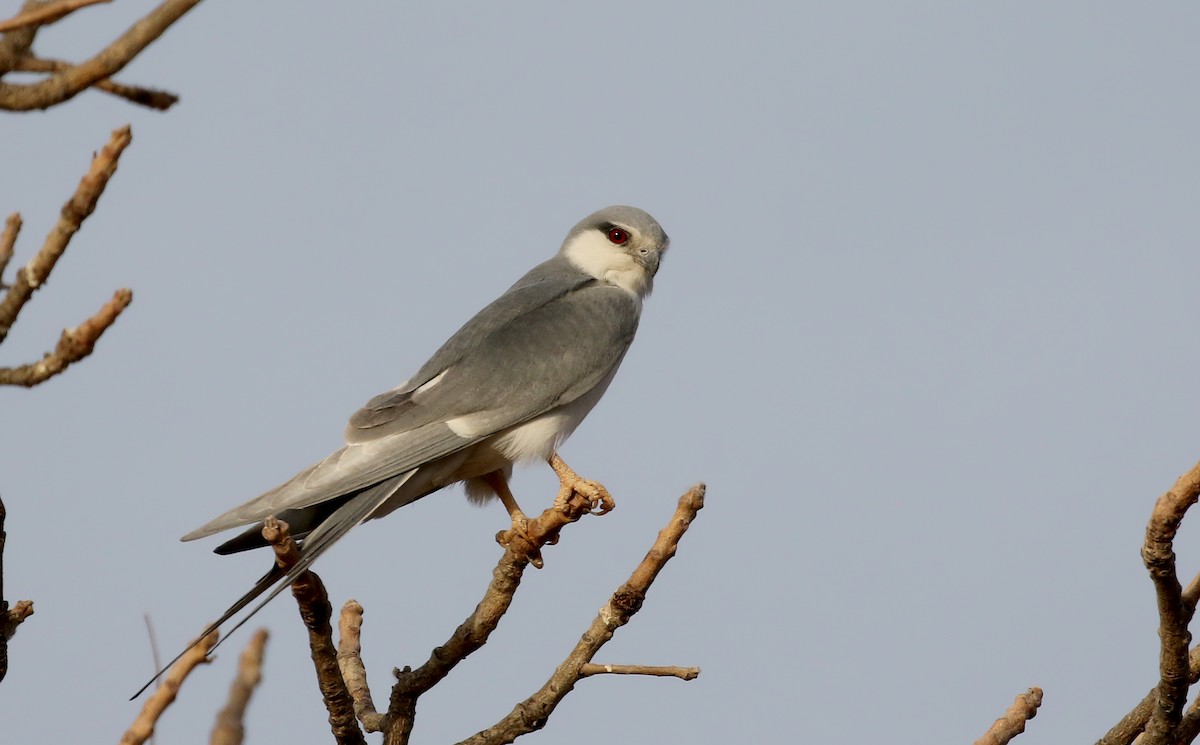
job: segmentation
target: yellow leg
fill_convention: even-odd
[[[575,492],[591,500],[591,512],[598,515],[605,514],[615,508],[615,502],[605,487],[597,482],[583,479],[566,464],[558,455],[554,453],[548,462],[560,479],[560,490],[554,502],[554,507],[562,511]]]
[[[503,472],[498,470],[487,474],[482,477],[487,484],[494,490],[506,509],[512,521],[513,529],[520,533],[527,535],[528,527],[528,519],[520,508],[510,490]]]
[[[499,532],[496,537],[497,542],[502,546],[509,547],[515,537],[519,537],[518,546],[523,542],[528,545],[527,553],[530,563],[536,568],[542,568],[544,564],[538,548],[529,530],[529,523],[528,519],[517,503],[508,486],[504,473],[500,471],[495,471],[482,476],[484,480],[496,493],[504,505],[510,516],[512,523],[511,530]]]

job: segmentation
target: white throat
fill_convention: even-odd
[[[609,282],[618,286],[635,296],[640,302],[652,289],[652,278],[643,266],[637,262],[621,248],[611,243],[604,234],[596,230],[588,230],[573,237],[563,248],[563,254],[574,267],[598,279]]]

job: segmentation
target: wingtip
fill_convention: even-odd
[[[213,531],[208,531],[203,527],[192,531],[182,536],[179,540],[182,542],[188,542],[211,535]]]

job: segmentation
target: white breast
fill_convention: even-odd
[[[562,406],[495,436],[491,446],[512,461],[546,460],[557,450],[583,420],[603,395],[615,375],[620,361],[611,371],[588,392],[570,403]]]

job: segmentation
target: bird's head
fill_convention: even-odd
[[[669,238],[655,219],[647,213],[634,207],[624,206],[613,206],[597,211],[578,223],[566,237],[560,252],[576,268],[601,280],[613,283],[641,298],[649,295],[662,257],[669,245]]]

